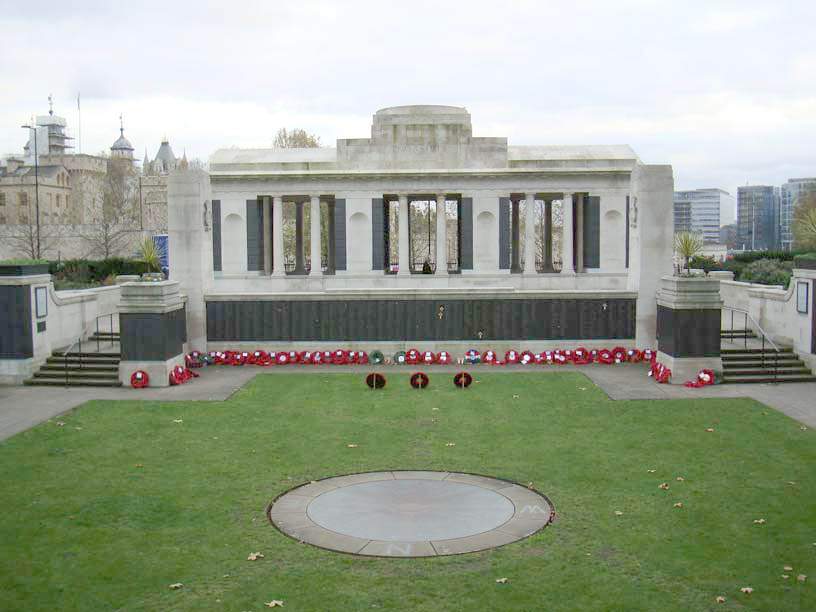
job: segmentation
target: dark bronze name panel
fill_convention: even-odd
[[[659,350],[674,357],[720,357],[721,341],[720,337],[721,319],[721,311],[717,309],[680,309],[676,310],[659,305],[657,312],[657,337]]]
[[[186,307],[167,313],[120,313],[121,347],[122,361],[164,361],[183,353],[183,344],[187,341],[186,324]]]
[[[207,301],[207,336],[209,341],[425,341],[492,340],[633,339],[635,335],[635,300],[627,298],[614,299],[501,299],[451,300],[409,299],[258,301]]]

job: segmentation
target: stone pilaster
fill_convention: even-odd
[[[318,276],[322,275],[322,263],[321,258],[322,254],[320,200],[319,196],[311,196],[310,203],[310,253],[311,263],[310,276]]]
[[[398,226],[398,255],[399,259],[398,276],[404,276],[410,275],[410,255],[409,232],[409,204],[407,195],[399,195]]]
[[[436,213],[436,266],[435,275],[448,275],[447,247],[447,222],[445,201],[446,197],[443,193],[436,197],[437,202]]]
[[[565,193],[562,200],[563,212],[562,239],[561,243],[562,249],[562,265],[561,274],[570,275],[574,275],[575,271],[573,253],[573,217],[574,211],[572,194]]]
[[[524,258],[523,273],[534,276],[537,272],[535,264],[536,256],[535,225],[535,193],[526,193],[525,210],[525,235]]]
[[[185,345],[187,341],[185,304],[179,291],[179,282],[175,281],[125,283],[121,288],[121,300],[119,305],[121,360],[119,367],[119,377],[123,384],[129,385],[131,375],[137,370],[143,370],[148,373],[150,386],[168,386],[170,373],[175,366],[184,364]]]
[[[722,302],[719,290],[720,280],[703,277],[689,277],[663,276],[657,298],[657,360],[672,370],[672,383],[681,384],[688,380],[694,380],[700,369],[708,368],[719,374],[723,373],[720,354],[721,340],[720,335]]]

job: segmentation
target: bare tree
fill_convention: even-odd
[[[109,160],[107,172],[102,183],[101,197],[93,197],[90,203],[85,228],[80,233],[91,253],[106,259],[122,252],[132,239],[134,231],[138,231],[138,188],[136,171],[129,161]]]
[[[319,137],[309,133],[300,128],[295,128],[288,132],[286,128],[280,128],[277,133],[273,141],[273,148],[317,148],[321,146]]]
[[[11,230],[4,238],[8,243],[9,251],[13,253],[19,253],[21,257],[32,259],[44,259],[54,255],[62,235],[62,226],[40,223],[39,240],[39,251],[37,243],[37,226],[33,211],[29,211],[28,215],[23,217],[18,224],[6,226]]]
[[[812,249],[816,249],[816,191],[811,191],[800,197],[794,211],[793,230],[796,249],[801,250]]]

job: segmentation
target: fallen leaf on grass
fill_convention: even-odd
[[[434,407],[433,406],[432,411],[438,411],[439,409],[438,407]]]
[[[587,389],[586,387],[579,387],[579,390],[584,391],[588,390]]]
[[[663,490],[668,490],[669,488],[669,484],[666,482],[659,484],[659,488]]]
[[[56,424],[57,426],[61,427],[65,426],[65,423],[61,421],[57,421]]]
[[[508,581],[509,580],[505,577],[501,577],[503,578],[496,579],[495,582],[501,584],[506,584]]]
[[[797,576],[797,581],[800,582],[804,583],[806,581],[807,577],[806,575],[802,574],[801,574]]]
[[[534,482],[530,482],[527,484],[527,488],[532,490],[534,488],[533,483]]]
[[[787,483],[788,485],[795,486],[797,483],[794,481],[788,481]]]
[[[804,431],[808,429],[806,426],[800,426],[800,430]]]
[[[135,467],[138,468],[142,468],[145,466],[142,464],[135,464]]]
[[[617,510],[614,512],[616,516],[622,516],[624,513],[621,511],[617,511]]]
[[[655,473],[656,471],[656,469],[650,469],[649,468],[648,473]]]
[[[723,596],[717,596],[715,599],[716,603],[721,604],[726,602],[726,598]]]
[[[784,579],[788,579],[790,575],[784,574],[780,576],[782,577],[780,578]]]
[[[754,519],[753,522],[755,524],[759,524],[761,525],[766,523],[766,520],[763,518],[759,518],[761,519]]]
[[[706,428],[705,432],[714,432],[714,428]]]
[[[519,399],[520,397],[519,395],[515,394],[513,395],[513,399]]]
[[[183,584],[181,583],[174,583],[169,585],[169,588],[173,590],[177,590],[183,587]]]
[[[279,607],[283,607],[285,605],[284,604],[283,600],[272,600],[272,601],[265,603],[265,606],[269,608]]]
[[[683,507],[683,503],[682,502],[678,502],[673,505],[674,508],[681,508]]]
[[[793,567],[788,565],[785,565],[783,568],[784,571],[788,572],[793,571]]]
[[[446,442],[446,447],[453,447],[457,445],[453,442],[448,442],[447,444]]]
[[[78,430],[78,431],[83,429],[82,427],[78,426],[74,428],[76,429],[74,430]]]
[[[255,561],[259,559],[263,559],[264,555],[260,552],[253,552],[255,553],[251,553],[248,557],[247,560],[251,561]]]
[[[176,423],[183,423],[183,419],[174,419],[173,422]]]
[[[750,594],[754,592],[752,591],[755,590],[751,587],[742,587],[740,590],[742,593],[751,595]]]
[[[679,476],[675,478],[677,479],[676,480],[681,482],[685,480],[684,477],[680,476]]]
[[[347,444],[347,448],[357,448],[358,446],[358,444]]]

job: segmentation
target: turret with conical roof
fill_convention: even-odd
[[[168,174],[175,169],[178,163],[167,138],[165,137],[162,141],[160,147],[152,164],[153,170],[160,174]]]

